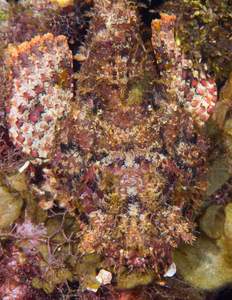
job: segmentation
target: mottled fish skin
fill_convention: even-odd
[[[10,66],[11,67],[12,95],[7,104],[7,119],[10,137],[16,146],[25,153],[32,156],[46,158],[51,156],[51,153],[57,120],[70,112],[71,105],[71,101],[73,97],[73,60],[71,51],[69,49],[66,37],[62,36],[55,37],[49,33],[42,37],[38,36],[34,38],[29,42],[24,42],[16,49],[11,53]]]
[[[27,50],[25,60],[27,67],[15,68],[14,61],[20,61],[21,49],[12,58],[12,78],[14,82],[13,96],[7,107],[10,134],[15,144],[28,154],[43,157],[51,157],[51,166],[59,185],[56,189],[60,196],[62,207],[66,207],[70,213],[77,216],[81,228],[79,250],[82,255],[98,252],[117,266],[124,265],[137,268],[155,267],[158,273],[164,273],[172,263],[170,253],[180,240],[190,243],[194,240],[193,223],[196,208],[200,203],[198,191],[206,186],[202,178],[206,170],[205,162],[207,142],[197,129],[205,120],[205,112],[198,114],[198,109],[192,109],[193,101],[183,94],[183,82],[189,87],[188,96],[196,82],[185,74],[189,69],[191,74],[195,74],[188,63],[186,69],[184,63],[185,57],[174,43],[172,31],[174,18],[166,16],[165,25],[160,21],[153,21],[153,36],[152,40],[161,75],[167,81],[161,85],[153,57],[147,52],[140,34],[140,20],[137,15],[135,2],[96,0],[92,13],[92,18],[85,44],[87,54],[79,72],[75,74],[76,90],[74,102],[70,105],[72,98],[72,59],[63,37],[55,38],[51,35],[36,38],[29,43],[23,43]],[[62,38],[64,42],[60,47],[66,47],[63,58],[58,58],[60,67],[56,74],[52,73],[53,83],[47,88],[47,80],[42,72],[36,73],[35,69],[41,62],[41,56],[48,64],[48,73],[57,68],[47,57],[60,52],[58,45]],[[50,116],[51,109],[56,115],[55,119],[46,122],[54,125],[50,134],[50,143],[44,145],[36,127],[45,116]],[[25,83],[22,73],[29,68],[34,77],[38,74],[41,84],[36,85],[36,80],[26,93],[20,96],[20,105],[15,104],[16,94]],[[40,99],[45,89],[46,95],[55,90],[63,95],[55,106]],[[29,122],[31,135],[24,137],[20,120],[24,123]],[[56,43],[56,48],[42,47],[48,38]],[[31,53],[36,42],[40,53],[38,58]],[[212,103],[206,109],[208,114],[215,100],[215,90],[213,90]],[[165,39],[169,36],[173,39],[171,49]],[[206,92],[209,93],[210,80],[208,76]],[[28,66],[33,56],[35,61]],[[28,104],[32,104],[33,109],[28,109]],[[32,93],[36,93],[35,98],[31,99]],[[167,64],[171,66],[171,71],[167,68]]]
[[[214,109],[217,99],[217,87],[214,79],[204,70],[200,67],[194,69],[192,60],[182,53],[181,49],[176,43],[174,35],[174,28],[176,21],[176,16],[172,15],[161,14],[161,20],[153,20],[151,25],[152,31],[152,41],[157,62],[160,72],[161,77],[167,81],[168,81],[168,87],[167,91],[171,94],[175,96],[178,102],[183,104],[186,111],[190,112],[200,127],[208,120]]]
[[[145,48],[139,30],[140,22],[136,13],[136,6],[133,2],[121,1],[96,1],[85,46],[88,52],[88,56],[76,77],[78,81],[75,105],[67,118],[58,126],[57,145],[53,152],[52,166],[60,179],[60,187],[71,195],[72,200],[67,205],[71,212],[78,208],[81,229],[79,250],[83,255],[97,251],[116,264],[136,267],[153,266],[157,268],[163,264],[167,266],[171,264],[170,251],[177,246],[181,239],[190,243],[195,239],[192,233],[194,212],[199,202],[199,189],[202,185],[201,178],[205,171],[205,159],[207,144],[195,128],[195,121],[191,116],[178,102],[176,97],[166,92],[164,86],[160,85],[154,61]]]

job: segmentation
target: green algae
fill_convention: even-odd
[[[96,280],[97,273],[97,269],[100,269],[101,267],[102,262],[104,259],[102,255],[95,253],[88,255],[84,255],[81,260],[82,261],[78,261],[76,271],[74,271],[74,273],[80,282],[82,291],[89,290],[98,291],[96,290],[100,287],[100,283]]]
[[[117,288],[120,289],[131,289],[141,285],[147,285],[151,283],[154,279],[157,274],[156,274],[155,270],[149,269],[143,271],[145,272],[139,272],[136,270],[132,270],[131,272],[127,269],[118,274],[117,279]]]
[[[14,197],[7,188],[1,187],[0,188],[0,208],[1,206],[0,215],[0,229],[2,229],[8,226],[14,222],[19,216],[20,215],[23,204],[23,200],[20,196]]]
[[[60,268],[54,268],[52,272],[53,273],[48,273],[42,278],[37,277],[33,278],[31,283],[33,288],[38,289],[42,289],[47,293],[49,294],[53,292],[55,288],[55,285],[58,285],[63,283],[68,280],[71,282],[73,282],[73,278],[72,274],[69,270]],[[40,266],[43,267],[43,262],[39,262]]]
[[[192,246],[182,243],[179,245],[178,249],[174,251],[173,258],[177,266],[179,274],[187,281],[194,286],[201,290],[210,290],[219,289],[228,284],[232,284],[232,276],[231,272],[232,264],[232,256],[231,252],[232,240],[232,203],[225,206],[226,207],[213,205],[208,207],[202,217],[200,223],[200,228],[201,232]]]
[[[8,226],[18,219],[21,213],[24,204],[25,198],[28,193],[27,179],[25,174],[14,172],[10,174],[0,174],[0,181],[1,179],[0,188],[0,204],[1,208],[0,213],[0,230]]]
[[[204,176],[204,180],[205,180],[210,183],[206,191],[206,196],[211,196],[221,189],[221,188],[230,178],[232,174],[231,173],[228,167],[228,166],[232,165],[232,160],[231,158],[227,156],[228,157],[224,157],[216,159],[209,163],[208,167],[209,167],[210,172],[209,172]]]
[[[8,12],[2,9],[0,9],[0,23],[1,23],[7,20],[9,15]]]
[[[202,57],[202,62],[207,63],[209,70],[214,70],[219,75],[227,77],[232,67],[232,38],[231,34],[232,26],[232,4],[231,0],[226,0],[222,1],[216,0],[205,0],[207,1],[199,0],[195,1],[191,0],[180,0],[172,2],[166,2],[160,10],[163,12],[176,15],[178,21],[175,29],[176,31],[176,37],[179,41],[184,52],[189,53],[191,57],[195,59],[195,64],[199,63],[198,59]]]

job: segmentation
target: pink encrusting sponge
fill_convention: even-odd
[[[53,144],[54,135],[58,119],[68,114],[71,107],[71,101],[73,97],[73,63],[72,54],[69,49],[66,37],[62,36],[55,37],[49,33],[42,37],[38,36],[34,38],[29,42],[25,42],[12,52],[10,62],[12,86],[12,98],[8,101],[6,109],[9,132],[11,138],[13,142],[19,149],[28,154],[37,157],[49,158],[51,155],[51,148]]]
[[[177,44],[174,37],[174,27],[176,22],[176,18],[173,14],[171,16],[163,14],[161,16],[161,20],[153,20],[151,27],[152,27],[152,42],[160,74],[163,79],[167,81],[168,88],[167,91],[177,98],[178,102],[183,104],[185,109],[192,115],[200,126],[206,122],[212,113],[217,99],[217,88],[213,78],[211,78],[203,69],[194,69],[192,60],[187,57],[187,55],[182,53],[181,49]]]

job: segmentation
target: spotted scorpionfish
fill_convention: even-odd
[[[66,195],[62,205],[67,207],[69,211],[77,216],[81,228],[79,250],[82,255],[98,252],[117,266],[123,265],[138,268],[154,267],[159,273],[164,272],[172,262],[170,252],[181,240],[190,243],[195,239],[192,231],[196,208],[200,204],[199,191],[205,185],[202,179],[206,169],[205,160],[208,145],[200,130],[212,112],[217,98],[217,92],[215,82],[202,68],[194,69],[192,62],[181,50],[175,41],[174,28],[176,20],[175,16],[162,15],[161,20],[152,21],[152,42],[154,53],[148,53],[140,33],[141,22],[137,14],[137,4],[131,1],[121,0],[94,0],[94,6],[84,49],[86,54],[79,72],[73,76],[72,67],[72,54],[68,47],[66,38],[62,36],[54,37],[51,33],[22,44],[12,53],[11,62],[12,97],[7,104],[7,118],[10,137],[17,147],[31,156],[51,159],[52,170],[59,183],[58,193]],[[72,93],[75,86],[75,97]]]

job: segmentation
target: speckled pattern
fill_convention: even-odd
[[[152,33],[153,31],[152,41],[161,77],[165,80],[169,82],[167,91],[175,96],[178,102],[183,104],[184,108],[194,116],[197,123],[201,126],[206,122],[212,113],[217,99],[217,87],[212,77],[199,67],[198,69],[193,68],[193,62],[186,56],[188,55],[182,53],[181,49],[176,43],[174,35],[174,29],[176,18],[173,14],[171,16],[163,14],[161,16],[161,20],[153,20],[152,25]]]
[[[50,157],[50,153],[53,141],[56,123],[57,119],[67,114],[70,110],[70,103],[73,96],[72,77],[72,55],[64,36],[55,37],[51,34],[47,34],[42,37],[38,36],[31,40],[20,45],[19,48],[13,51],[10,63],[11,67],[12,91],[12,97],[7,104],[7,118],[10,137],[18,148],[29,155],[43,157]]]
[[[37,84],[35,82],[21,98],[28,110],[28,103],[35,102],[33,109],[25,113],[25,108],[21,103],[14,106],[14,100],[24,85],[22,73],[24,69],[13,66],[14,90],[8,111],[8,118],[11,136],[16,144],[29,154],[36,152],[41,157],[51,156],[51,167],[59,185],[55,190],[64,195],[61,206],[67,208],[71,214],[76,215],[81,228],[79,250],[81,254],[100,253],[117,267],[123,265],[138,268],[154,267],[159,273],[164,273],[172,263],[170,252],[182,240],[190,243],[195,239],[193,234],[195,209],[200,204],[199,190],[205,188],[206,184],[202,179],[206,169],[205,162],[207,144],[199,130],[211,111],[216,98],[215,82],[201,71],[199,84],[195,69],[191,69],[191,61],[187,59],[187,65],[185,69],[185,57],[174,41],[173,29],[174,23],[173,18],[166,17],[164,26],[157,20],[153,25],[153,36],[152,40],[158,62],[158,67],[164,80],[160,80],[153,57],[147,52],[140,34],[140,21],[137,15],[135,3],[122,0],[115,1],[95,0],[93,15],[84,47],[87,54],[79,72],[74,77],[76,81],[76,96],[70,109],[69,100],[72,94],[71,79],[66,79],[51,81],[49,88],[63,91],[66,99],[55,105],[56,119],[50,137],[52,142],[49,148],[39,144],[35,148],[27,144],[27,140],[34,139],[37,125],[45,113],[49,112],[38,98],[30,98]],[[41,56],[50,56],[49,49],[40,47],[40,56],[32,66],[32,74],[37,74],[34,67],[41,62]],[[22,132],[23,125],[16,125],[21,121],[30,123],[31,133],[25,138]],[[65,72],[71,65],[70,53],[65,49],[65,66],[58,74]],[[207,102],[205,94],[213,101],[202,111],[197,110]],[[201,94],[199,85],[204,86],[203,81],[205,77],[207,82],[205,92]],[[193,101],[188,98],[194,86],[197,91]],[[32,117],[32,113],[39,110],[36,105],[43,109],[37,118]],[[197,98],[202,100],[195,109],[193,103]],[[49,62],[48,72],[57,66]],[[27,57],[33,57],[30,47]],[[60,51],[58,46],[50,51]],[[189,81],[188,70],[193,76]],[[190,92],[185,95],[185,86]],[[173,44],[174,50],[167,45]],[[38,91],[39,97],[44,92]],[[18,57],[22,51],[18,50]],[[41,75],[42,82],[46,82]],[[23,119],[25,115],[30,119]],[[41,41],[45,38],[36,38]]]

